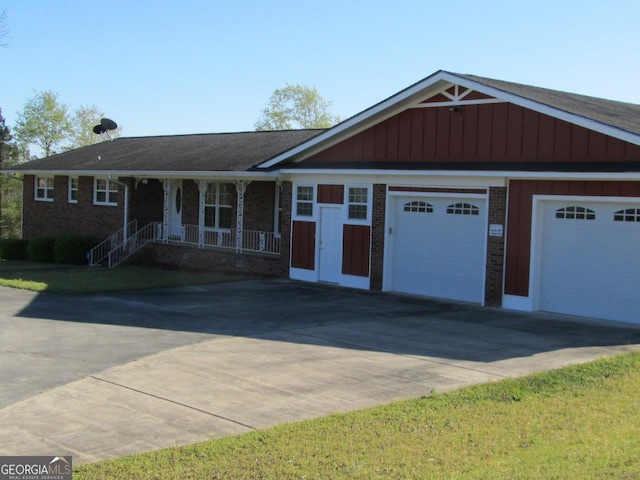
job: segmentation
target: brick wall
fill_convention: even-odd
[[[288,274],[290,262],[291,238],[292,202],[292,182],[286,181],[280,185],[280,196],[281,216],[280,220],[281,234],[281,255],[280,255],[282,266]]]
[[[382,290],[383,276],[384,243],[385,235],[385,218],[386,196],[386,185],[382,184],[374,184],[373,189],[372,233],[371,244],[371,278],[370,289],[379,291]]]
[[[123,226],[124,189],[119,187],[118,206],[93,205],[93,177],[79,177],[78,203],[68,203],[68,176],[54,176],[54,202],[36,201],[34,197],[35,180],[33,175],[25,176],[23,193],[24,207],[23,236],[29,238],[40,236],[55,236],[65,233],[78,233],[94,235],[100,238],[105,238]],[[136,183],[131,177],[119,179],[129,185],[129,220],[137,219],[139,228],[152,221],[159,222],[163,221],[163,202],[164,196],[162,184],[158,179],[150,179]],[[275,182],[254,182],[249,185],[245,194],[244,228],[250,230],[273,231]],[[183,224],[198,225],[199,193],[197,184],[192,180],[184,180],[182,185],[183,189]],[[232,214],[235,219],[237,208],[234,198]],[[235,228],[235,221],[231,227]]]
[[[288,275],[288,266],[285,267],[280,255],[248,253],[237,254],[232,250],[226,250],[207,248],[200,249],[194,246],[171,244],[167,245],[159,244],[153,244],[145,247],[131,259],[129,263],[166,266],[179,269],[210,270],[225,272],[237,272],[252,273],[284,277]]]
[[[507,189],[503,187],[490,187],[489,192],[489,225],[494,224],[498,224],[503,226],[503,235],[499,237],[493,236],[487,236],[487,243],[486,272],[485,283],[485,304],[488,306],[501,306],[502,302],[504,263],[505,235],[506,231],[506,203]]]
[[[34,197],[34,175],[26,175],[24,179],[23,198],[23,237],[27,239],[39,236],[58,236],[62,234],[85,234],[105,238],[115,231],[123,226],[123,213],[122,204],[124,200],[124,192],[121,187],[118,196],[118,206],[97,206],[93,204],[93,177],[79,177],[78,203],[68,203],[68,176],[54,176],[54,202],[36,201]]]
[[[161,182],[155,179],[149,179],[145,182],[141,180],[136,187],[135,181],[126,180],[130,182],[130,220],[137,219],[139,228],[151,222],[162,222],[163,218],[163,188]]]
[[[244,222],[244,228],[248,230],[256,230],[269,232],[273,232],[274,226],[274,212],[275,190],[277,187],[275,182],[254,182],[248,185],[245,195]]]

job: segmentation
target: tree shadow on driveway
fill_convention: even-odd
[[[0,314],[0,340],[5,347],[0,357],[3,367],[0,373],[0,407],[61,384],[162,351],[207,340],[246,337],[282,342],[396,354],[448,362],[488,364],[550,352],[591,347],[611,348],[640,343],[640,326],[540,313],[531,314],[402,295],[356,290],[284,280],[270,280],[83,296],[64,296],[48,294],[17,294],[11,289],[0,289],[0,298],[5,306],[14,305],[14,314]]]

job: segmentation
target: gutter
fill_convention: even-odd
[[[154,179],[165,178],[171,178],[210,179],[210,178],[265,179],[274,177],[270,172],[254,171],[145,171],[92,170],[52,169],[7,169],[0,171],[0,173],[30,175],[90,176],[129,177]]]
[[[124,215],[123,238],[123,249],[125,249],[127,244],[128,238],[128,232],[129,200],[129,186],[125,183],[118,180],[113,180],[111,173],[108,177],[108,181],[112,182],[124,187],[125,191],[124,206]]]

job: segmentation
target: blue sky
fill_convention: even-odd
[[[54,90],[70,108],[94,104],[123,126],[125,136],[219,132],[251,130],[273,91],[289,82],[315,86],[325,98],[333,102],[332,113],[347,118],[440,69],[479,75],[636,103],[640,103],[640,0],[468,1],[459,0],[305,1],[130,0],[92,1],[82,0],[0,0],[0,8],[7,9],[10,46],[0,49],[0,109],[11,127],[18,112],[35,91]]]

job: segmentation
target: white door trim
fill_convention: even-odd
[[[336,252],[330,252],[334,258],[337,256],[340,260],[337,264],[335,261],[325,264],[323,269],[323,253],[325,250],[323,243],[323,239],[330,234],[326,232],[324,227],[329,227],[324,224],[324,212],[331,212],[338,221],[340,228],[337,232],[333,231],[330,235],[336,235],[341,239],[343,235],[342,229],[343,223],[343,218],[342,214],[343,206],[326,204],[318,206],[317,240],[316,245],[318,268],[318,280],[321,281],[339,284],[342,273],[342,242],[336,247],[340,250]],[[331,274],[331,270],[335,270],[334,274]],[[328,276],[325,274],[329,272]]]
[[[170,205],[169,212],[170,212],[169,225],[169,232],[170,236],[182,236],[182,221],[183,199],[183,181],[180,179],[171,181]],[[180,193],[180,210],[178,211],[176,202],[178,190]]]
[[[563,202],[614,203],[640,203],[640,197],[589,196],[581,195],[533,195],[532,200],[532,215],[531,238],[529,284],[529,297],[523,297],[528,299],[527,305],[530,307],[529,311],[536,311],[540,310],[542,265],[542,242],[543,230],[542,223],[544,220],[545,207],[544,202]]]
[[[393,281],[392,277],[393,267],[394,236],[392,232],[395,227],[393,211],[396,201],[404,197],[442,198],[478,200],[483,200],[485,204],[484,222],[485,228],[485,233],[483,236],[483,254],[482,261],[484,266],[482,273],[482,297],[481,304],[485,305],[486,285],[486,274],[487,252],[489,213],[490,206],[489,201],[489,191],[483,194],[447,192],[418,192],[396,191],[389,191],[389,187],[395,185],[387,185],[385,205],[385,222],[383,266],[383,283],[382,287],[383,291],[392,291],[393,287]],[[431,188],[431,185],[421,185],[420,187],[427,188]]]

